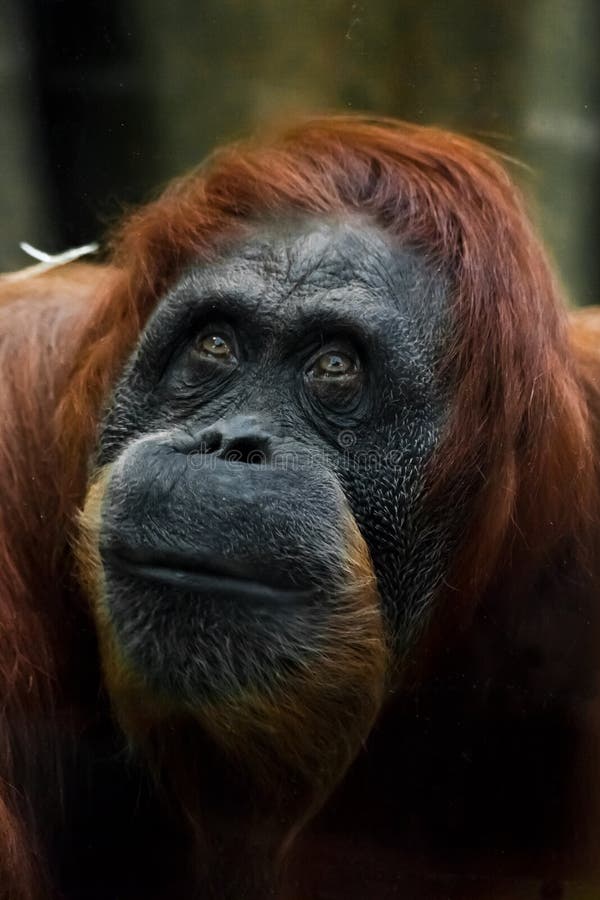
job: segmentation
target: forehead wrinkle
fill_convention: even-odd
[[[394,252],[386,236],[368,223],[339,222],[309,223],[301,230],[268,231],[256,236],[240,247],[229,259],[243,258],[264,271],[269,280],[276,280],[287,298],[296,290],[314,282],[320,287],[343,285],[353,282],[362,283],[372,290],[375,282],[380,282],[389,292],[392,286],[390,272],[394,267]]]
[[[262,271],[263,267],[252,261],[237,257],[230,257],[208,266],[193,270],[179,283],[178,288],[184,290],[190,287],[197,293],[197,300],[200,305],[213,300],[217,301],[230,300],[237,304],[246,306],[250,312],[255,310],[262,302],[268,289],[267,275]]]
[[[374,295],[389,298],[392,289],[388,271],[392,265],[386,266],[380,258],[382,253],[377,252],[377,265],[371,268],[363,255],[362,264],[356,265],[357,255],[343,233],[341,243],[339,233],[325,233],[321,231],[301,235],[284,245],[288,262],[285,278],[289,284],[282,285],[281,302],[296,298],[296,307],[301,307],[311,300],[316,303],[319,298],[347,303],[355,299],[363,303],[372,301]],[[365,244],[361,235],[351,243]],[[313,240],[317,246],[309,247]]]
[[[293,284],[289,285],[288,289],[281,299],[285,301],[311,282],[311,277],[317,273],[321,268],[329,250],[335,241],[331,235],[318,255],[315,254],[312,262],[305,266],[303,271],[294,279],[293,270],[294,262],[300,268],[302,268],[303,257],[302,254],[302,247],[296,254],[297,260],[294,259],[294,245],[289,247],[289,255],[290,265],[288,270],[290,281],[294,280]],[[310,241],[316,237],[316,233],[311,233],[303,236],[300,240],[302,244],[310,244]]]
[[[429,294],[435,285],[437,273],[429,271],[420,259],[410,251],[393,246],[387,237],[370,224],[336,223],[315,223],[313,227],[291,231],[267,231],[256,235],[205,268],[192,270],[192,277],[199,294],[199,300],[228,298],[254,312],[262,309],[272,317],[279,318],[278,314],[289,314],[292,299],[299,310],[308,305],[313,307],[320,299],[372,308],[376,300],[390,312],[390,300],[393,307],[404,306],[403,300],[413,305],[415,292]]]

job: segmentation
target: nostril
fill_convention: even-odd
[[[220,431],[216,429],[203,432],[197,451],[203,454],[213,454],[217,453],[221,450],[223,442],[223,437]]]
[[[194,455],[207,456],[213,455],[223,460],[258,465],[265,465],[271,461],[272,451],[272,438],[269,432],[261,427],[254,417],[237,416],[227,420],[219,420],[196,434],[189,433],[186,441],[181,443],[179,449],[186,453],[191,451]]]
[[[226,446],[221,454],[221,458],[227,461],[238,462],[257,465],[264,465],[268,462],[269,454],[269,442],[267,439],[247,438],[239,437],[227,442]]]

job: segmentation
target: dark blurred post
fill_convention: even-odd
[[[23,0],[22,7],[26,12],[32,59],[31,87],[37,118],[37,132],[52,215],[49,251],[88,242],[103,230],[97,219],[109,220],[118,215],[122,203],[141,199],[158,176],[152,165],[152,145],[154,137],[152,106],[140,68],[136,46],[138,29],[128,0]]]
[[[19,249],[18,242],[23,239],[34,244],[43,239],[48,230],[48,207],[44,181],[39,175],[44,151],[39,142],[39,133],[36,128],[30,79],[31,51],[25,30],[20,0],[6,0],[3,10],[0,31],[0,110],[1,114],[0,147],[0,271],[15,268],[25,264],[26,258]]]

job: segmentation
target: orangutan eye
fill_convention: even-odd
[[[356,374],[358,370],[358,365],[356,360],[346,353],[336,350],[328,350],[320,355],[315,361],[308,373],[313,378],[337,379]]]
[[[235,362],[236,359],[232,341],[229,336],[219,332],[210,330],[199,336],[194,343],[193,348],[195,353],[203,357],[207,357],[222,362]]]

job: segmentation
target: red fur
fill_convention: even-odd
[[[207,259],[216,249],[247,232],[258,220],[297,213],[318,216],[357,210],[373,218],[401,243],[418,247],[449,278],[455,339],[443,364],[458,386],[448,430],[432,464],[430,494],[433,503],[449,482],[465,474],[477,493],[470,528],[450,575],[432,647],[449,643],[448,627],[466,629],[481,605],[498,603],[512,580],[558,566],[567,546],[581,584],[573,593],[573,606],[585,606],[594,590],[597,564],[599,363],[596,347],[597,321],[580,318],[570,330],[567,311],[545,255],[524,214],[521,199],[497,157],[476,143],[441,131],[389,121],[337,117],[307,122],[284,132],[217,151],[201,169],[171,185],[160,198],[128,218],[113,239],[110,268],[76,266],[0,286],[0,750],[0,898],[35,900],[52,896],[43,853],[46,809],[53,809],[50,819],[57,828],[66,745],[90,719],[95,688],[78,689],[78,681],[95,685],[99,676],[79,645],[80,622],[87,621],[86,605],[72,579],[72,559],[68,544],[74,513],[84,496],[86,460],[93,445],[96,426],[118,373],[159,296],[190,260]],[[40,794],[51,797],[42,809]]]

